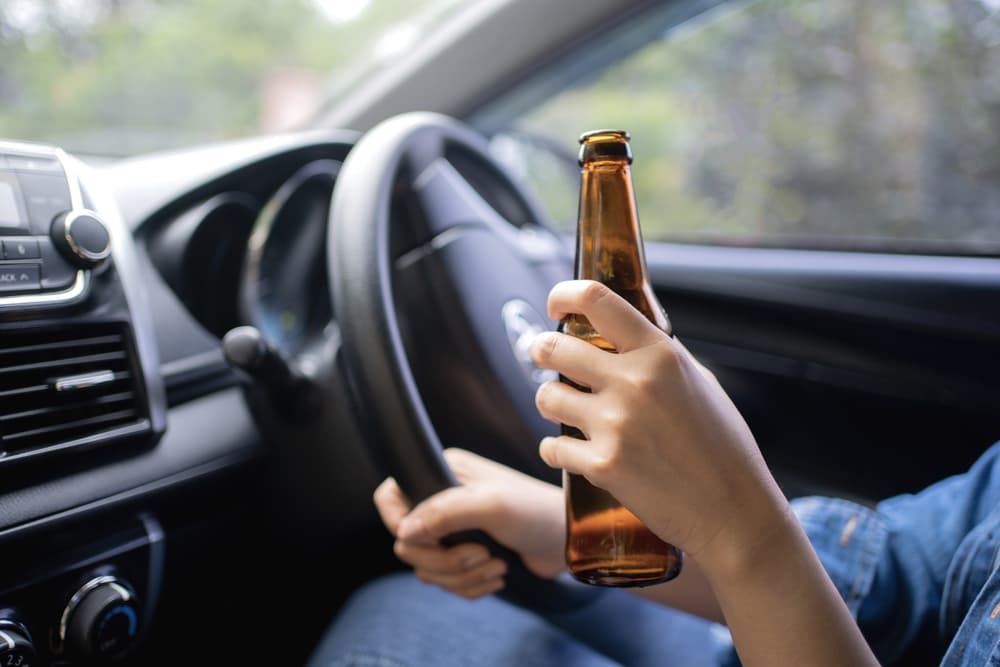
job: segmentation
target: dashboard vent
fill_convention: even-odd
[[[7,331],[0,333],[0,459],[28,451],[59,445],[78,444],[129,432],[146,423],[141,392],[131,355],[126,326],[122,324],[104,324],[70,329],[41,331]]]

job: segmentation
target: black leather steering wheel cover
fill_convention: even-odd
[[[375,436],[376,456],[395,478],[403,491],[414,504],[456,483],[442,456],[442,447],[419,393],[401,338],[392,291],[392,269],[389,248],[389,211],[392,189],[406,153],[415,136],[431,127],[446,134],[465,135],[468,131],[453,120],[431,112],[400,115],[381,123],[363,136],[348,155],[339,173],[332,197],[327,255],[333,305],[342,340],[343,360],[358,406]]]
[[[458,483],[444,460],[441,443],[423,403],[401,339],[392,290],[392,271],[389,238],[389,221],[392,190],[408,153],[423,132],[435,140],[453,141],[488,159],[482,137],[453,119],[439,114],[416,112],[393,117],[367,132],[350,152],[339,173],[332,196],[327,253],[332,302],[341,337],[341,361],[355,401],[355,408],[376,439],[372,444],[379,462],[392,474],[413,504]],[[474,541],[483,544],[508,563],[504,596],[513,601],[533,608],[563,611],[577,608],[595,599],[599,589],[574,582],[542,579],[528,570],[517,555],[481,531],[466,531],[442,539],[445,544]]]

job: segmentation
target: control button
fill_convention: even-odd
[[[20,259],[36,259],[40,258],[40,252],[38,240],[29,238],[8,238],[3,241],[3,254],[4,258],[9,260]]]
[[[23,291],[36,290],[40,289],[40,267],[37,265],[0,265],[0,292]]]
[[[39,155],[22,155],[6,154],[7,168],[19,171],[37,172],[60,173],[64,173],[61,164],[55,157]]]
[[[77,277],[78,267],[65,259],[49,237],[37,237],[41,256],[40,262],[42,269],[42,289],[46,291],[59,291],[67,289],[73,284]]]
[[[78,210],[57,216],[52,224],[51,234],[54,243],[65,257],[81,268],[95,267],[110,255],[110,235],[104,223],[92,211]]]
[[[90,581],[74,594],[63,614],[60,624],[60,635],[67,643],[67,648],[72,656],[80,656],[101,662],[115,660],[125,655],[133,646],[138,638],[140,614],[140,609],[134,590],[125,582],[113,576],[101,576]]]

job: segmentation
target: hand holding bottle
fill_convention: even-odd
[[[461,484],[436,494],[412,509],[393,478],[386,479],[375,491],[374,500],[383,522],[396,539],[394,550],[399,558],[413,567],[418,578],[471,600],[503,589],[506,564],[501,559],[492,557],[483,545],[468,543],[446,548],[439,543],[442,537],[462,530],[479,529],[491,535],[495,540],[519,554],[527,567],[538,576],[552,578],[565,569],[563,554],[565,523],[562,491],[556,487],[464,450],[450,448],[444,452],[446,459]]]
[[[562,382],[548,382],[539,389],[536,402],[542,415],[555,422],[575,424],[587,435],[587,441],[565,436],[543,439],[539,451],[548,464],[582,476],[615,496],[659,536],[689,552],[704,567],[748,549],[753,549],[774,530],[781,530],[787,521],[787,504],[765,464],[746,423],[712,375],[705,372],[681,344],[667,335],[606,286],[590,281],[569,281],[558,284],[549,295],[549,317],[559,320],[571,313],[583,315],[619,352],[612,355],[575,338],[554,332],[538,336],[531,351],[538,366],[554,370],[591,390],[588,394]]]
[[[574,278],[598,281],[622,297],[659,329],[670,334],[671,326],[648,278],[631,173],[632,157],[628,132],[621,130],[595,130],[581,135],[579,158],[581,179]],[[613,495],[589,482],[583,477],[567,471],[563,477],[567,516],[566,560],[569,570],[577,579],[590,584],[606,586],[647,586],[671,580],[681,572],[684,555],[677,547],[660,539]],[[581,339],[601,349],[614,352],[614,344],[600,335],[586,318],[577,313],[568,313],[560,322],[559,331]],[[585,439],[577,424],[565,421],[561,426],[563,435]],[[564,374],[561,380],[571,382]]]

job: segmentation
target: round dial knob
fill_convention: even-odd
[[[91,268],[96,266],[109,256],[111,250],[109,230],[94,212],[86,210],[76,210],[58,215],[53,221],[51,231],[53,242],[63,255],[72,263],[82,268]]]
[[[73,595],[63,614],[60,625],[60,632],[70,653],[101,661],[117,659],[125,654],[133,645],[138,635],[140,612],[136,596],[132,588],[125,582],[113,576],[101,576],[90,581]]]
[[[0,665],[15,667],[32,667],[35,663],[36,654],[29,634],[22,624],[9,619],[0,619]]]

